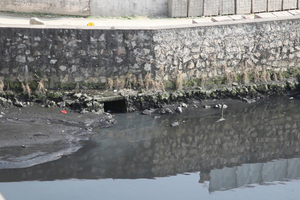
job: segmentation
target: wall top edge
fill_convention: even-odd
[[[114,27],[108,26],[77,26],[55,25],[29,25],[7,24],[0,24],[0,28],[14,28],[35,29],[70,29],[91,30],[113,30],[111,31],[118,30],[155,30],[176,29],[192,28],[203,27],[209,27],[220,26],[229,25],[248,24],[259,23],[277,21],[292,20],[296,20],[300,19],[300,15],[295,15],[297,16],[280,17],[268,18],[252,19],[248,19],[237,21],[212,22],[207,22],[200,24],[184,24],[180,25],[148,26],[112,26]],[[191,21],[192,23],[192,18]]]

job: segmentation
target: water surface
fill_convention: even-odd
[[[164,115],[157,119],[137,113],[123,114],[116,114],[117,125],[106,129],[98,129],[96,134],[86,141],[83,148],[74,154],[63,157],[56,161],[46,163],[29,168],[0,170],[0,192],[8,199],[118,199],[271,199],[298,199],[300,193],[298,189],[300,185],[300,139],[299,124],[300,114],[298,110],[300,102],[283,97],[266,99],[253,104],[247,104],[233,100],[226,101],[229,107],[224,112],[225,121],[217,122],[221,117],[221,110],[211,109],[197,108],[191,108],[189,112],[178,115]],[[179,121],[180,125],[176,127],[169,126],[173,121]],[[203,102],[202,104],[215,104],[219,102]]]

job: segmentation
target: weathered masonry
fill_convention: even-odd
[[[89,88],[102,88],[107,84],[108,78],[121,79],[129,74],[138,79],[143,79],[147,73],[151,74],[153,79],[167,83],[173,82],[180,72],[184,80],[192,80],[204,77],[208,79],[223,76],[227,73],[233,72],[237,74],[245,72],[251,74],[254,70],[261,71],[263,67],[272,72],[284,71],[298,69],[300,65],[300,17],[295,16],[290,19],[282,20],[269,20],[260,19],[237,22],[216,23],[208,26],[202,25],[191,25],[187,26],[161,29],[134,30],[126,29],[98,29],[85,27],[73,29],[29,26],[21,27],[0,27],[0,79],[12,83],[21,81],[32,82],[44,78],[46,88],[55,89],[59,88],[72,89],[76,87]]]
[[[31,12],[51,13],[56,14],[91,16],[100,16],[104,17],[111,16],[130,16],[135,15],[160,16],[164,16],[168,15],[172,17],[203,16],[228,15],[239,14],[245,14],[261,12],[279,11],[283,10],[300,9],[300,0],[142,0],[144,1],[136,0],[55,0],[50,1],[44,0],[0,0],[0,11]]]

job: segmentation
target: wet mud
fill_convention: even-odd
[[[3,109],[1,110],[0,125],[0,169],[19,168],[28,167],[47,162],[59,159],[64,155],[68,155],[74,153],[82,147],[83,141],[88,140],[88,136],[93,133],[93,127],[108,127],[116,122],[110,114],[100,114],[88,113],[82,114],[74,112],[68,110],[67,113],[61,113],[61,109],[57,108],[43,108],[37,105],[21,108],[14,107]]]

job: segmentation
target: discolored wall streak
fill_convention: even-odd
[[[50,13],[56,14],[75,15],[86,16],[90,15],[90,0],[53,0],[49,1],[41,0],[0,0],[0,11],[4,11],[25,12],[29,12]]]

